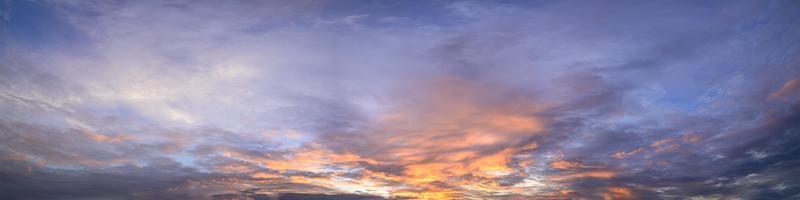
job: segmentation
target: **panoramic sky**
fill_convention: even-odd
[[[70,1],[0,0],[0,199],[220,199],[238,197],[278,199],[800,199],[800,0],[563,1],[546,0],[500,1],[279,0],[275,1]]]

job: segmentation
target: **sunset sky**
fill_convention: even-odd
[[[217,199],[233,195],[282,199],[315,198],[338,199],[800,199],[800,0],[750,0],[600,1],[580,0],[462,1],[318,0],[232,1],[0,0],[0,199]]]

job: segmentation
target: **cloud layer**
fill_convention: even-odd
[[[219,199],[248,196],[270,199],[642,199],[720,198],[769,199],[800,198],[800,147],[800,20],[800,4],[793,1],[660,2],[656,1],[579,2],[563,1],[486,2],[482,1],[255,1],[99,1],[49,2],[8,0],[0,2],[0,194],[6,199]]]

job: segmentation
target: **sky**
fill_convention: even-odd
[[[563,1],[545,0],[515,1],[370,1],[366,0],[228,1],[138,1],[0,0],[0,198],[11,199],[222,199],[236,196],[269,199],[792,199],[800,198],[800,2],[792,0]]]

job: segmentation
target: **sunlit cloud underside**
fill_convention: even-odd
[[[0,199],[546,199],[800,199],[800,17],[800,2],[788,0],[764,1],[200,1],[54,1],[0,0]]]

